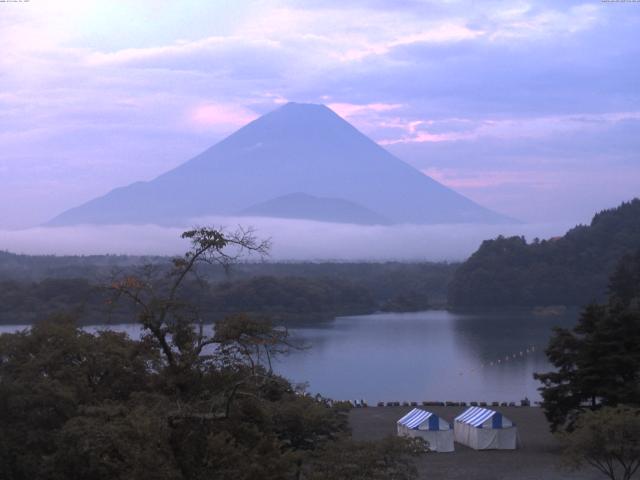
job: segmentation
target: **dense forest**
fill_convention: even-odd
[[[198,279],[185,286],[185,296],[205,314],[206,321],[214,321],[228,314],[242,311],[259,312],[277,321],[297,323],[329,319],[336,315],[363,314],[379,311],[415,311],[448,306],[457,308],[482,307],[569,305],[575,306],[605,299],[607,280],[618,260],[640,245],[640,200],[636,199],[617,208],[597,213],[589,226],[576,226],[562,237],[528,242],[522,237],[501,237],[483,242],[479,249],[463,264],[422,262],[351,263],[345,262],[239,262],[229,271],[219,265],[203,265]],[[132,314],[127,308],[110,304],[106,289],[114,275],[135,271],[146,265],[160,271],[169,271],[170,258],[104,255],[86,256],[31,256],[0,252],[0,323],[28,324],[60,311],[74,314],[82,322],[125,322]],[[91,311],[91,321],[84,314]]]
[[[167,258],[159,257],[151,257],[116,255],[89,255],[67,256],[43,255],[31,255],[17,254],[5,251],[0,251],[0,280],[35,281],[40,281],[46,279],[60,279],[79,278],[92,279],[107,278],[113,273],[114,269],[123,269],[142,264],[167,262]]]
[[[235,312],[253,312],[283,323],[300,323],[330,319],[337,315],[364,314],[379,311],[414,311],[445,305],[446,287],[458,265],[443,263],[330,263],[294,263],[246,262],[236,264],[228,271],[218,265],[202,265],[198,280],[192,279],[184,287],[185,298],[202,312],[205,321],[214,321]],[[135,272],[144,268],[152,268],[160,272],[170,270],[170,259],[163,257],[91,256],[81,257],[29,256],[0,252],[0,323],[9,324],[30,324],[51,314],[65,312],[74,315],[82,323],[118,323],[130,321],[131,312],[128,307],[110,302],[108,288],[113,276]]]
[[[528,243],[523,237],[505,237],[484,241],[478,250],[457,269],[449,288],[449,305],[458,307],[544,306],[549,305],[581,305],[594,301],[602,301],[606,295],[608,279],[620,258],[640,247],[640,200],[635,199],[614,209],[603,211],[595,215],[590,225],[574,227],[562,237]]]
[[[168,270],[140,270],[141,277],[128,272],[117,275],[108,289],[119,303],[129,303],[143,333],[141,339],[129,339],[125,334],[109,331],[90,334],[64,315],[37,323],[30,329],[0,336],[0,478],[8,480],[160,479],[173,480],[200,479],[347,480],[352,478],[413,480],[418,472],[410,457],[427,452],[423,440],[394,438],[370,442],[356,442],[351,439],[346,414],[351,405],[308,394],[272,371],[271,360],[293,348],[286,329],[242,314],[230,315],[216,324],[216,332],[210,337],[194,326],[186,281],[198,281],[197,267],[210,261],[224,259],[229,240],[215,230],[201,229],[190,233],[194,247],[182,257],[174,258]],[[236,239],[246,250],[261,250],[261,244],[248,235]]]
[[[586,305],[575,326],[571,329],[555,328],[546,351],[547,356],[554,369],[546,373],[535,373],[535,378],[541,381],[542,406],[553,430],[563,429],[572,430],[577,419],[588,409],[596,410],[603,406],[614,407],[620,405],[640,407],[640,248],[634,254],[626,255],[621,259],[609,280],[608,297],[606,303]]]

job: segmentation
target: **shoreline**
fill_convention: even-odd
[[[547,422],[541,407],[504,407],[488,407],[498,411],[514,422],[518,430],[519,448],[515,450],[489,450],[477,451],[455,442],[455,451],[450,453],[428,453],[415,458],[419,480],[511,480],[515,478],[520,480],[597,480],[602,478],[598,471],[588,469],[572,472],[563,468],[560,452],[560,443],[549,430]],[[381,439],[390,435],[396,436],[396,421],[413,408],[412,406],[387,407],[354,408],[349,413],[349,422],[354,440],[365,441]],[[468,407],[440,406],[424,407],[450,422]]]

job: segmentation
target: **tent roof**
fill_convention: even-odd
[[[416,428],[431,417],[433,413],[418,408],[414,408],[408,413],[397,421],[397,423],[405,426],[411,429]]]
[[[456,422],[466,423],[475,427],[479,427],[486,421],[491,418],[498,413],[498,412],[480,407],[470,407],[457,417],[455,419]]]

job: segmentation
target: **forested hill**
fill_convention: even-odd
[[[57,279],[84,278],[93,280],[99,278],[104,280],[109,278],[115,269],[119,270],[142,264],[168,262],[167,257],[149,256],[103,255],[80,255],[76,256],[34,255],[17,254],[0,250],[0,280],[39,281],[45,279]]]
[[[278,322],[306,323],[339,315],[364,314],[378,310],[393,311],[416,311],[441,306],[446,302],[446,288],[458,264],[420,262],[352,263],[313,262],[295,263],[248,262],[235,264],[228,273],[220,265],[202,265],[199,271],[199,286],[188,284],[183,292],[183,300],[199,307],[205,318],[212,321],[230,313],[247,312],[268,316]],[[135,276],[150,262],[156,271],[169,270],[169,257],[135,257],[104,255],[80,257],[31,256],[0,252],[0,324],[32,324],[60,312],[73,313],[81,323],[130,322],[135,317],[130,310],[108,302],[110,296],[104,286],[111,284],[115,275],[127,273]]]
[[[563,237],[527,243],[523,237],[505,237],[484,241],[478,250],[458,268],[449,287],[448,297],[450,305],[457,307],[583,305],[591,301],[605,299],[608,285],[608,278],[621,258],[640,247],[640,199],[635,199],[612,209],[603,211],[595,215],[589,226],[580,225],[567,232]]]

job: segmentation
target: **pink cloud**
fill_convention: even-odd
[[[207,103],[195,106],[187,112],[187,119],[190,124],[200,128],[210,129],[208,128],[217,129],[221,128],[230,129],[236,128],[246,124],[258,117],[256,113],[246,108],[223,104]]]
[[[391,145],[401,143],[415,143],[438,142],[465,140],[475,138],[472,133],[459,133],[455,132],[443,133],[431,133],[424,131],[409,136],[396,139],[385,139],[377,142],[382,145]]]
[[[395,138],[388,138],[377,142],[383,145],[390,145],[404,143],[416,143],[475,140],[481,137],[489,137],[505,139],[520,138],[543,138],[567,132],[581,131],[586,133],[590,131],[599,131],[622,121],[640,119],[640,112],[635,111],[571,115],[561,115],[525,118],[510,118],[475,120],[459,118],[453,118],[438,120],[428,120],[406,121],[395,119],[379,124],[379,126],[400,129],[407,133]],[[437,133],[431,133],[424,127],[437,127],[441,130],[451,123],[459,126],[463,125],[466,129]]]

